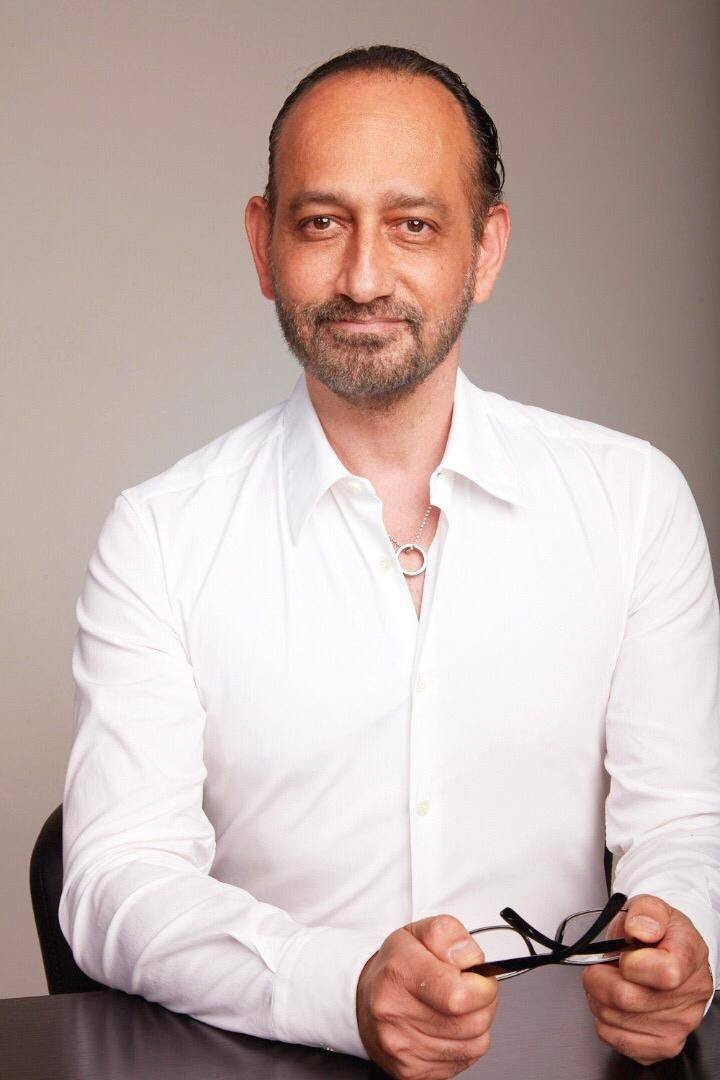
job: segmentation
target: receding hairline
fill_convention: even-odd
[[[475,173],[475,168],[480,152],[468,118],[460,101],[452,91],[439,79],[427,72],[414,72],[382,67],[358,67],[329,73],[310,86],[293,102],[284,116],[275,134],[275,141],[273,145],[273,156],[276,165],[282,133],[287,122],[294,114],[298,106],[310,99],[315,91],[320,89],[324,84],[343,81],[348,82],[359,79],[372,80],[421,81],[434,84],[459,112],[466,138],[466,146],[461,152],[463,181],[471,206],[474,207],[478,197],[482,200],[482,192],[478,192],[479,183]],[[271,192],[269,183],[266,189],[266,199],[269,195],[276,196],[277,190]],[[270,198],[271,209],[275,208]]]

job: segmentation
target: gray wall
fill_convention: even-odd
[[[379,2],[184,0],[40,2],[6,0],[0,4],[0,251],[0,344],[2,359],[2,559],[3,753],[0,757],[2,887],[0,996],[19,996],[46,992],[27,889],[28,858],[39,826],[60,799],[73,725],[70,657],[75,626],[74,607],[92,545],[116,494],[286,396],[299,369],[284,347],[272,307],[258,292],[241,222],[246,199],[264,187],[267,132],[292,84],[316,63],[347,47],[384,41],[415,47],[459,70],[494,116],[502,136],[514,229],[508,262],[492,302],[473,312],[460,357],[469,376],[486,389],[648,438],[672,457],[685,472],[701,510],[717,570],[720,553],[718,306],[717,4],[683,0]]]

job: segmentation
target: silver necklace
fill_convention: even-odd
[[[396,548],[395,555],[402,571],[405,576],[417,576],[425,572],[427,561],[427,557],[426,550],[418,544],[428,518],[432,505],[433,504],[429,504],[426,511],[416,536],[413,541],[402,545],[388,533],[388,537]],[[400,562],[400,556],[402,552],[416,550],[420,555],[422,559],[422,564],[419,569],[413,570],[405,569]]]

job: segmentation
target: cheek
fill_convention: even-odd
[[[406,285],[416,302],[421,306],[426,320],[433,321],[445,316],[459,304],[465,284],[465,268],[448,259],[437,262],[413,267],[413,273],[405,276]]]
[[[332,294],[332,283],[337,274],[337,255],[330,250],[330,245],[303,245],[301,249],[292,244],[279,243],[273,253],[274,258],[276,282],[281,293],[287,301],[301,304],[325,299]]]

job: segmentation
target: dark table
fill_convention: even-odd
[[[230,1080],[249,1076],[256,1080],[352,1080],[362,1078],[381,1080],[386,1074],[365,1060],[311,1048],[278,1043],[223,1031],[118,991],[108,991],[0,1000],[0,1077],[4,1080]],[[646,1069],[612,1051],[597,1039],[577,969],[550,967],[501,983],[490,1052],[462,1076],[495,1080],[620,1080],[625,1078],[715,1080],[720,1076],[720,993],[716,997],[700,1029],[690,1037],[681,1056]]]

